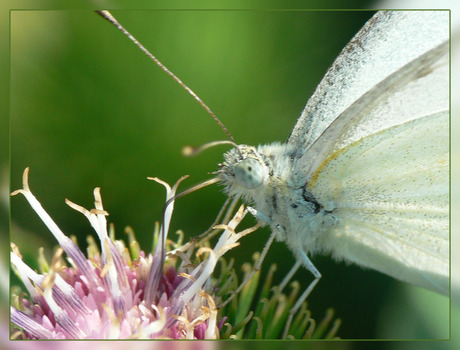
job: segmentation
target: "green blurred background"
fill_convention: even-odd
[[[149,251],[154,222],[161,219],[165,189],[145,177],[156,176],[172,184],[182,175],[192,175],[182,186],[182,190],[211,176],[227,147],[212,149],[196,157],[184,158],[180,151],[184,145],[200,145],[209,141],[225,139],[225,134],[194,100],[115,28],[91,11],[74,10],[70,11],[15,11],[11,13],[11,97],[10,101],[11,151],[11,189],[21,188],[22,172],[27,165],[31,168],[29,181],[32,191],[63,231],[77,236],[81,247],[86,247],[86,236],[93,233],[85,217],[64,205],[64,197],[88,208],[93,208],[92,189],[101,186],[104,205],[116,227],[117,237],[122,239],[124,226],[132,226],[142,247]],[[140,11],[112,11],[119,21],[204,100],[225,124],[238,142],[253,145],[285,140],[309,97],[327,69],[344,46],[373,13],[364,11]],[[449,336],[448,299],[411,287],[375,272],[331,261],[328,257],[315,257],[314,262],[324,277],[309,298],[309,306],[318,321],[322,318],[327,307],[333,307],[344,323],[338,334],[344,338],[445,338]],[[210,225],[225,199],[220,187],[213,186],[177,200],[170,233],[180,228],[190,237],[200,233]],[[49,253],[56,242],[23,198],[14,197],[11,201],[11,239],[33,265],[39,246],[46,246]],[[250,260],[253,252],[261,250],[270,232],[265,228],[243,239],[241,246],[229,252],[240,263]],[[295,261],[283,243],[275,243],[263,266],[278,263],[276,277],[279,282]],[[303,269],[295,277],[306,287],[313,277]],[[247,226],[255,223],[248,217]]]

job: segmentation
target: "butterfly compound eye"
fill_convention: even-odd
[[[236,165],[234,173],[236,181],[242,186],[248,189],[253,189],[258,187],[263,184],[264,174],[264,170],[261,164],[257,160],[253,159],[245,159]]]

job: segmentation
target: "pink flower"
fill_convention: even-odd
[[[46,212],[30,190],[28,183],[28,167],[23,175],[23,188],[11,194],[23,194],[38,215],[58,241],[59,247],[47,271],[36,272],[24,263],[18,248],[12,243],[11,263],[29,294],[28,298],[21,294],[14,296],[11,308],[11,321],[16,327],[11,337],[25,339],[145,339],[158,338],[181,339],[214,339],[219,337],[219,330],[224,321],[219,318],[213,294],[215,289],[211,277],[218,260],[225,252],[239,244],[237,240],[253,230],[246,230],[238,234],[234,230],[247,212],[242,207],[226,227],[215,247],[200,247],[196,253],[203,261],[197,266],[193,265],[194,242],[189,242],[183,245],[163,242],[158,243],[153,254],[146,254],[138,248],[133,235],[131,235],[131,253],[123,241],[115,240],[108,230],[106,218],[108,214],[103,207],[99,188],[94,189],[95,209],[88,210],[68,200],[66,204],[85,215],[98,236],[100,248],[94,240],[90,243],[87,257],[72,240],[64,234]],[[162,228],[157,234],[163,232],[167,236],[174,204],[173,198],[181,179],[172,187],[158,179],[153,179],[165,186],[167,193],[166,200],[171,202],[166,211]],[[175,248],[165,253],[171,245]]]

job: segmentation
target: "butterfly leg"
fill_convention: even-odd
[[[293,268],[297,266],[303,265],[313,274],[315,278],[299,298],[289,312],[289,314],[284,330],[283,334],[283,338],[286,338],[293,319],[293,317],[303,303],[309,295],[319,281],[321,277],[320,272],[316,268],[308,257],[300,247],[297,251],[297,257],[301,259],[295,264]],[[284,279],[282,283],[285,283]]]
[[[248,206],[247,205],[247,210],[255,217],[266,224],[270,224],[271,223],[271,219],[265,214],[261,212],[256,210],[255,208]]]
[[[279,285],[279,291],[281,292],[289,282],[292,278],[293,276],[302,264],[302,262],[298,260],[296,262],[291,269],[286,275],[282,281]]]

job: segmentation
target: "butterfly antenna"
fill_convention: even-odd
[[[104,10],[96,11],[96,12],[116,27],[125,35],[140,49],[155,63],[172,78],[190,94],[207,112],[218,124],[226,134],[231,141],[235,144],[236,143],[233,137],[226,127],[214,113],[203,101],[198,95],[173,73],[163,64],[146,48],[125,28],[121,25],[109,11]]]
[[[241,152],[238,146],[235,142],[226,140],[222,140],[224,141],[215,141],[209,142],[198,147],[189,146],[185,146],[182,150],[183,155],[186,156],[195,156],[200,153],[207,149],[220,145],[227,144],[229,144],[236,148],[241,155]]]

